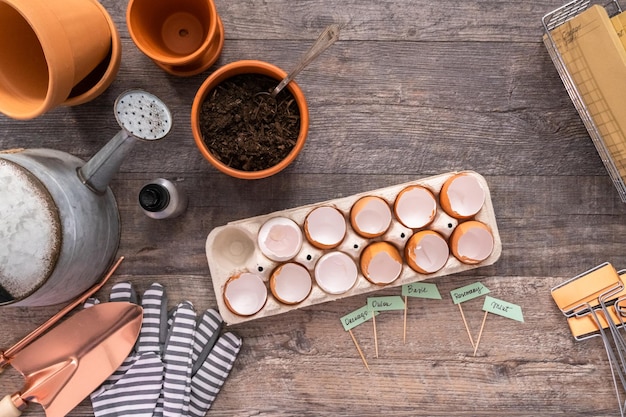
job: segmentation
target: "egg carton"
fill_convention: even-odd
[[[469,219],[458,219],[449,215],[443,210],[439,201],[439,194],[446,180],[460,172],[451,172],[349,196],[235,221],[213,229],[206,239],[206,255],[219,310],[225,322],[230,325],[241,323],[254,319],[276,315],[300,308],[379,290],[388,287],[393,287],[461,272],[495,263],[500,258],[502,247],[488,186],[483,176],[473,171],[462,171],[462,173],[475,178],[485,192],[484,203],[478,212]],[[382,241],[390,243],[402,253],[407,242],[414,233],[423,230],[435,230],[448,241],[457,225],[469,220],[475,220],[487,226],[493,235],[493,248],[487,258],[475,264],[463,263],[450,252],[447,260],[442,268],[432,273],[419,273],[408,266],[404,257],[400,276],[391,283],[383,286],[370,282],[359,268],[356,282],[346,293],[332,294],[323,291],[314,278],[315,264],[322,256],[332,251],[340,251],[350,256],[358,266],[362,250],[372,243]],[[288,261],[303,265],[311,274],[312,288],[308,296],[302,301],[293,305],[286,304],[275,298],[269,288],[270,276],[275,269],[286,262],[270,260],[261,250],[256,239],[261,228],[267,221],[276,218],[287,218],[293,220],[302,230],[307,215],[316,207],[333,206],[344,215],[347,227],[345,238],[338,247],[331,249],[319,249],[304,238],[298,254]],[[437,202],[435,217],[428,226],[418,229],[412,229],[405,226],[393,215],[389,229],[383,235],[369,239],[357,234],[350,223],[350,212],[354,204],[364,196],[381,196],[392,208],[396,197],[403,189],[414,185],[420,185],[431,191]],[[257,313],[247,316],[236,314],[229,309],[224,294],[226,285],[231,278],[247,272],[254,273],[260,276],[268,289],[266,303]]]

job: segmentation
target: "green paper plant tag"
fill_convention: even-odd
[[[385,296],[381,297],[368,297],[368,305],[371,311],[379,311],[404,310],[404,302],[400,296]]]
[[[489,289],[479,282],[478,282],[450,291],[454,304],[458,304],[481,296],[489,293]]]
[[[442,299],[437,287],[436,284],[430,283],[425,283],[419,282],[417,283],[406,284],[402,286],[402,296],[403,296],[432,299]]]
[[[490,296],[486,296],[483,306],[483,311],[484,311],[498,315],[521,322],[525,322],[524,321],[522,310],[519,305],[514,304],[501,300],[495,298]]]
[[[361,324],[369,320],[373,317],[373,313],[378,314],[370,310],[369,305],[366,305],[340,318],[340,320],[345,331],[348,331]]]

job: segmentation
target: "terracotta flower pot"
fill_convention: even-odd
[[[204,71],[210,67],[218,59],[224,44],[224,29],[213,0],[129,0],[126,16],[127,26],[131,37],[137,47],[160,67],[170,74],[181,76],[192,76]]]
[[[197,92],[193,101],[191,118],[192,130],[195,142],[202,155],[218,170],[230,176],[242,179],[259,179],[271,176],[283,170],[295,159],[302,149],[307,137],[309,126],[309,115],[308,108],[304,94],[295,81],[290,82],[286,88],[295,99],[300,117],[300,130],[294,146],[286,157],[277,164],[269,168],[256,171],[246,171],[233,168],[219,160],[210,150],[205,143],[201,129],[201,112],[203,103],[211,91],[222,82],[237,75],[248,74],[261,74],[275,79],[277,84],[287,75],[285,71],[271,64],[262,61],[252,60],[242,60],[225,65],[213,73],[206,79]]]
[[[0,112],[17,119],[32,119],[60,105],[76,105],[89,101],[103,92],[117,75],[121,53],[119,35],[109,14],[96,0],[0,0],[0,40],[3,46],[0,50]]]

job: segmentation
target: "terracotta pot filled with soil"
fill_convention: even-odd
[[[299,86],[293,81],[274,98],[267,94],[273,88],[287,75],[285,71],[269,63],[253,60],[245,60],[231,63],[219,69],[206,79],[197,92],[192,107],[192,129],[196,145],[202,154],[212,165],[225,174],[242,179],[258,179],[268,177],[282,171],[295,159],[303,147],[308,133],[309,123],[308,107],[303,93]]]

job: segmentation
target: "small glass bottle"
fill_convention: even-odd
[[[139,203],[145,214],[149,217],[156,219],[163,219],[176,217],[183,213],[187,207],[188,201],[186,195],[179,190],[171,181],[161,178],[157,178],[144,185],[139,193]]]

